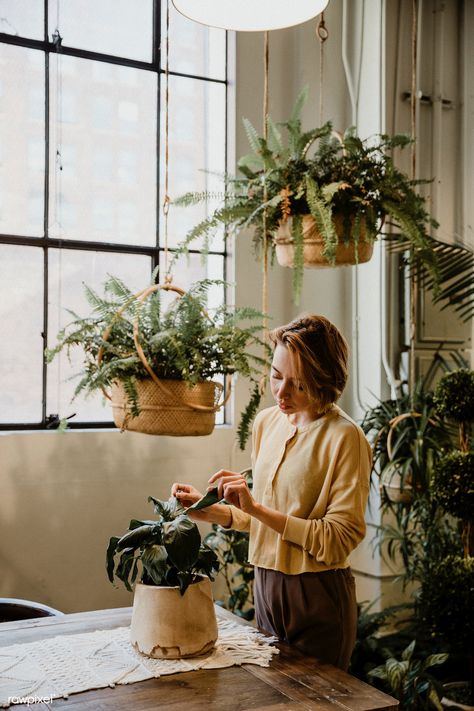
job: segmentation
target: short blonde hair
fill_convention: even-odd
[[[348,378],[348,369],[347,364],[349,352],[347,342],[334,324],[322,315],[309,314],[301,316],[287,324],[279,327],[270,332],[269,337],[274,346],[281,345],[287,347],[294,357],[298,376],[309,397],[317,402],[323,410],[338,400],[344,389]]]

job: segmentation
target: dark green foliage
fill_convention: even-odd
[[[222,501],[218,494],[218,486],[212,488],[200,499],[194,504],[188,507],[187,511],[194,510],[192,511],[200,510],[207,507]]]
[[[254,419],[261,401],[262,396],[259,383],[254,383],[254,385],[249,402],[245,410],[242,414],[240,422],[237,431],[237,435],[239,443],[241,449],[244,449],[247,440],[250,434],[250,429],[253,419]]]
[[[453,450],[443,457],[434,473],[432,483],[434,500],[447,512],[466,521],[474,521],[474,452],[464,452]]]
[[[88,393],[107,388],[117,379],[122,382],[134,416],[140,414],[135,382],[149,376],[136,351],[133,336],[133,322],[138,311],[140,342],[150,366],[159,378],[185,381],[191,385],[218,377],[238,374],[254,383],[258,382],[266,358],[255,355],[255,348],[262,349],[269,357],[269,349],[263,346],[261,336],[263,314],[251,308],[233,308],[224,304],[211,313],[206,312],[207,292],[212,285],[224,286],[223,282],[204,280],[197,282],[184,296],[175,299],[166,309],[162,308],[162,297],[160,291],[155,292],[142,304],[120,280],[110,276],[104,285],[104,297],[100,296],[86,286],[86,293],[92,309],[92,315],[82,318],[73,313],[74,320],[59,333],[57,345],[46,353],[49,361],[63,349],[68,353],[75,348],[81,349],[84,356],[83,367],[75,393]],[[249,412],[255,412],[255,396],[253,391],[251,399],[244,413],[245,421],[249,420]],[[103,336],[107,327],[111,329],[107,341]],[[102,363],[97,362],[101,347],[103,351]],[[117,318],[117,311],[122,308],[122,314]],[[240,437],[242,448],[245,439]]]
[[[213,523],[211,532],[205,537],[204,542],[217,556],[219,563],[219,574],[223,577],[228,593],[227,598],[216,602],[247,620],[252,620],[255,613],[253,606],[253,591],[254,567],[248,561],[249,533],[225,528]],[[252,479],[251,470],[247,470],[244,474],[250,489],[252,486]]]
[[[434,399],[439,415],[458,422],[474,422],[474,371],[464,368],[453,371],[443,376],[436,388],[434,394]]]
[[[469,653],[474,642],[474,557],[447,556],[433,571],[431,575],[423,581],[420,602],[420,609],[425,625],[431,632],[433,639],[440,639],[448,643],[450,647],[463,653]]]
[[[370,611],[375,603],[364,602],[358,605],[357,638],[351,658],[349,672],[362,679],[366,679],[369,671],[384,662],[384,651],[390,649],[393,654],[398,654],[411,640],[410,632],[405,621],[403,624],[397,624],[397,617],[408,610],[412,609],[413,605],[403,604],[391,606],[376,612]],[[389,632],[389,626],[393,627]]]
[[[371,679],[379,679],[383,682],[385,689],[400,701],[400,711],[415,711],[435,708],[441,711],[440,699],[443,694],[442,686],[427,669],[444,664],[448,656],[447,654],[434,654],[424,657],[415,656],[416,641],[412,641],[403,651],[399,659],[395,658],[387,649],[385,663],[371,670],[368,675]]]
[[[437,225],[427,212],[425,200],[417,191],[420,181],[411,180],[395,167],[391,154],[394,148],[405,148],[412,140],[404,135],[382,135],[362,141],[351,126],[340,138],[334,131],[330,122],[309,131],[302,130],[301,111],[308,93],[306,88],[300,95],[288,121],[276,125],[269,116],[267,140],[260,136],[248,120],[243,121],[252,152],[238,160],[239,176],[226,176],[226,190],[222,197],[223,206],[191,230],[181,245],[178,254],[187,250],[195,239],[204,235],[208,240],[217,229],[224,227],[235,231],[252,226],[255,252],[259,254],[264,243],[262,212],[266,212],[267,246],[273,251],[273,240],[282,219],[292,218],[291,231],[295,246],[294,296],[297,303],[303,274],[299,216],[310,214],[315,218],[325,244],[323,252],[330,264],[334,264],[338,238],[332,217],[342,217],[344,243],[358,242],[361,237],[361,225],[365,223],[364,239],[373,243],[384,226],[391,246],[407,253],[406,260],[425,287],[433,292],[435,300],[454,307],[466,318],[471,317],[474,309],[471,286],[474,273],[474,254],[466,248],[441,242],[431,237],[430,230]],[[207,200],[215,195],[190,193],[177,200],[175,204],[184,206]],[[280,128],[287,134],[284,141]]]
[[[149,496],[154,505],[154,509],[157,519],[150,521],[142,521],[134,519],[130,522],[129,529],[122,537],[112,536],[107,549],[106,562],[108,578],[113,583],[117,577],[130,592],[140,572],[140,581],[147,585],[178,586],[182,595],[189,585],[197,580],[199,575],[206,575],[212,579],[219,566],[217,556],[206,544],[201,544],[201,537],[196,524],[187,517],[185,510],[174,496],[167,501],[162,501]]]
[[[219,562],[219,572],[223,577],[229,594],[225,600],[217,602],[241,617],[248,620],[253,619],[255,612],[252,605],[253,597],[254,568],[248,561],[249,533],[232,530],[213,524],[211,533],[206,536],[204,541],[217,555]]]

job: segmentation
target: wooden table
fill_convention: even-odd
[[[221,669],[203,670],[164,676],[132,684],[88,691],[73,695],[66,699],[54,699],[50,705],[39,703],[30,708],[77,711],[102,711],[124,709],[139,711],[162,709],[173,711],[289,711],[343,711],[396,710],[399,702],[374,688],[330,665],[324,665],[284,644],[279,644],[280,654],[274,656],[269,669],[250,664]],[[131,608],[120,608],[0,624],[0,647],[39,640],[59,635],[73,634],[130,625]],[[238,617],[216,606],[218,616],[240,621]],[[27,708],[24,704],[10,709]]]

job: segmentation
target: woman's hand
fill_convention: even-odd
[[[210,487],[217,484],[218,488],[219,498],[225,498],[227,503],[232,504],[250,515],[255,515],[257,506],[252,496],[245,478],[242,474],[225,470],[221,470],[212,476],[209,480]]]
[[[215,504],[204,509],[195,511],[188,512],[188,515],[191,519],[205,521],[212,523],[217,523],[224,526],[230,526],[231,515],[227,507],[219,504]],[[171,491],[171,495],[176,497],[179,502],[186,508],[194,504],[204,496],[196,488],[191,485],[179,483],[173,483]]]

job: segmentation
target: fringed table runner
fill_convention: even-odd
[[[39,641],[0,648],[0,706],[5,708],[13,704],[47,701],[88,690],[133,683],[163,675],[202,669],[213,669],[251,663],[261,666],[268,666],[274,654],[278,653],[278,649],[270,645],[277,639],[260,634],[255,628],[224,620],[218,620],[219,635],[214,650],[208,656],[173,660],[151,659],[140,654],[132,646],[129,640],[130,628],[126,627],[67,636],[59,636]]]

